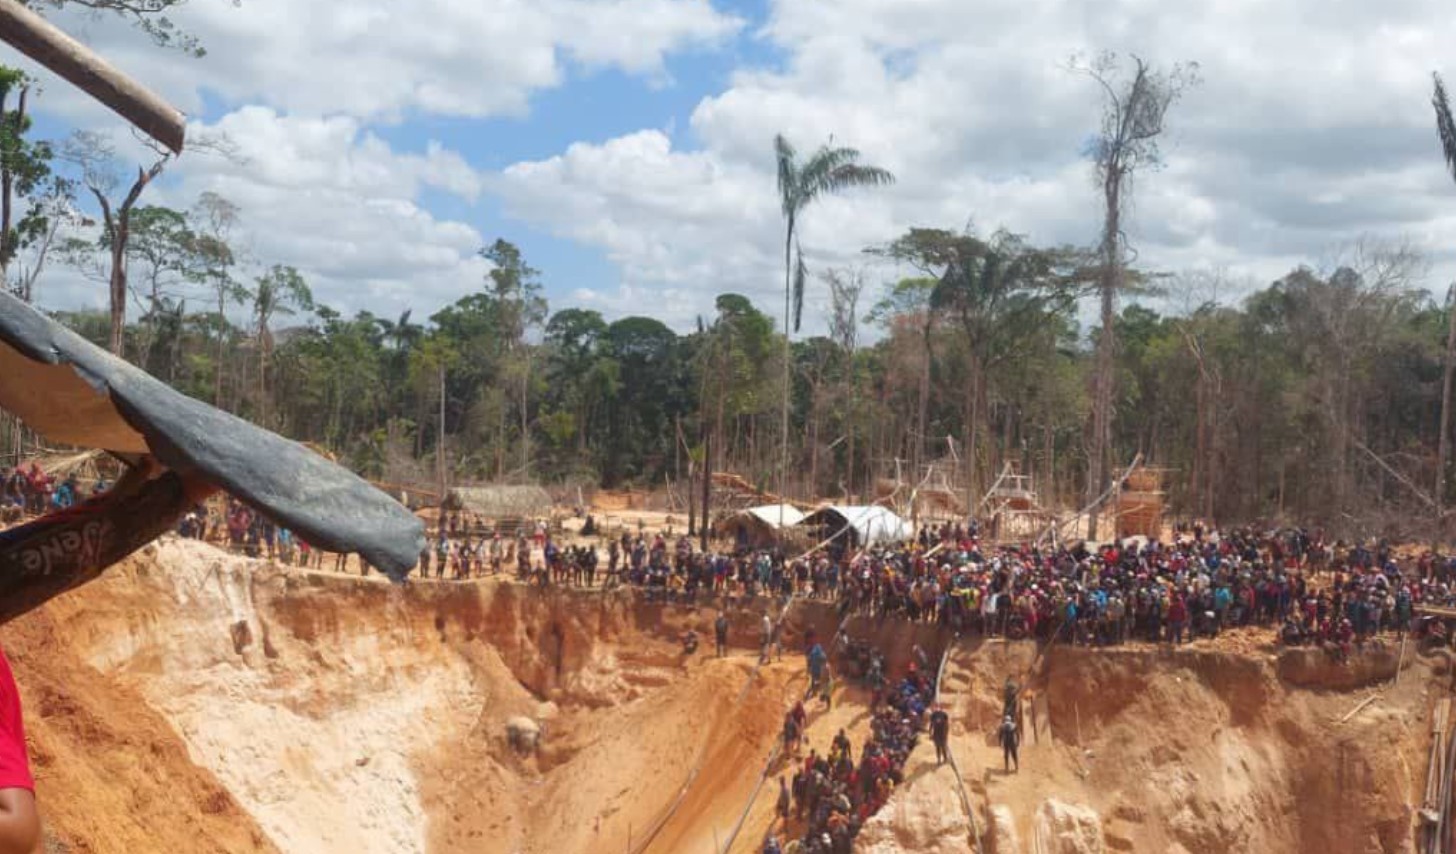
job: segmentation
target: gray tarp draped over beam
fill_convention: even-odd
[[[9,294],[0,292],[0,408],[10,411],[50,441],[100,449],[123,455],[150,454],[173,471],[196,475],[242,499],[318,547],[335,552],[355,552],[398,581],[415,565],[423,545],[423,524],[403,506],[347,470],[300,445],[187,396],[80,337]]]

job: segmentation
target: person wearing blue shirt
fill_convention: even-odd
[[[811,676],[811,693],[819,684],[822,678],[824,669],[827,663],[827,656],[821,644],[815,642],[807,653],[808,668]]]
[[[66,509],[72,507],[76,502],[76,482],[73,475],[58,486],[52,496],[52,505],[58,509]]]

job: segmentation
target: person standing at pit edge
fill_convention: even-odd
[[[20,696],[8,661],[0,650],[0,854],[38,854],[41,850],[41,826],[34,793],[34,782],[27,755]]]
[[[948,756],[948,740],[949,718],[943,706],[937,703],[929,718],[932,740],[936,749],[937,765],[943,764]]]
[[[721,658],[725,656],[727,651],[727,646],[729,623],[724,612],[720,610],[717,615],[714,626],[715,631],[716,651],[717,656]]]

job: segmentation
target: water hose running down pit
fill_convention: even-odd
[[[946,752],[957,786],[959,797],[966,814],[975,851],[979,854],[983,851],[982,838],[971,801],[953,752],[947,743]],[[953,643],[947,645],[943,652],[936,677],[934,701],[939,704],[945,671],[951,652],[954,647]]]
[[[648,826],[640,841],[629,838],[628,854],[641,854],[648,849],[685,800],[690,789],[700,773],[710,745],[710,740],[705,738],[696,752],[691,768],[685,781],[672,801],[660,816]],[[761,657],[751,670],[743,686],[738,693],[728,714],[730,719],[738,714],[762,668],[764,662]],[[792,595],[786,602],[775,624],[773,637],[781,636],[782,627],[799,595]],[[730,847],[742,823],[741,819],[726,843]],[[763,785],[761,778],[757,787]],[[758,790],[756,786],[755,797]]]

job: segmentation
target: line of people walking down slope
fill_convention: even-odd
[[[793,772],[780,774],[776,819],[763,844],[763,854],[848,854],[863,824],[885,805],[897,787],[903,784],[905,765],[925,729],[935,693],[934,676],[912,661],[899,681],[887,684],[883,677],[883,656],[874,655],[879,664],[861,677],[872,692],[870,732],[856,758],[850,738],[841,728],[823,753],[812,747],[803,755],[808,716],[802,700],[786,713],[782,745]],[[819,666],[819,675],[811,684],[808,695],[828,701],[828,670],[813,651],[822,649],[810,634],[805,641],[809,667]]]

